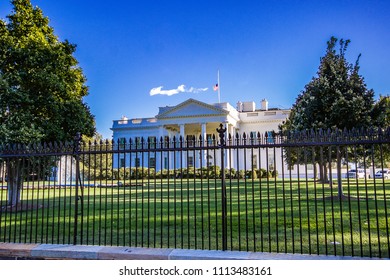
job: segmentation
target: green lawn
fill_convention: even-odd
[[[264,179],[260,180],[242,179],[238,181],[227,179],[228,235],[228,250],[234,250],[338,255],[368,256],[390,258],[389,230],[390,216],[390,181],[375,180],[343,180],[344,194],[353,198],[345,200],[330,199],[337,196],[337,189],[314,181],[300,180]],[[83,187],[83,195],[79,202],[77,230],[77,244],[151,247],[207,249],[222,249],[221,181],[212,179],[203,181],[192,179],[148,180],[144,179],[103,187]],[[22,206],[25,210],[14,212],[0,211],[0,242],[15,242],[68,244],[73,242],[75,205],[75,188],[43,188],[47,183],[42,182],[32,188],[31,184],[23,190]],[[0,190],[0,206],[4,206],[6,198],[6,188]]]

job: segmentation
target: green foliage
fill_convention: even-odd
[[[346,60],[345,55],[350,41],[341,39],[340,41],[333,36],[327,43],[328,44],[325,56],[321,58],[320,65],[316,76],[307,84],[302,92],[298,97],[292,108],[291,114],[288,119],[281,127],[282,130],[292,130],[323,129],[350,129],[358,127],[369,127],[372,123],[372,111],[374,103],[373,97],[375,91],[367,89],[364,79],[359,73],[359,56],[354,64],[350,63]],[[337,41],[340,47],[338,53],[336,50]]]
[[[376,104],[374,105],[373,112],[374,124],[375,126],[384,128],[390,126],[390,96],[380,96],[380,98]]]
[[[219,167],[214,166],[207,168],[186,168],[171,170],[164,169],[156,172],[154,168],[140,167],[114,168],[110,168],[111,164],[106,166],[99,164],[95,166],[82,163],[81,167],[82,177],[86,180],[98,181],[103,180],[129,180],[152,179],[221,179],[221,172]],[[231,169],[225,169],[225,179],[251,179],[255,180],[261,178],[275,178],[279,175],[275,169],[274,171],[262,169],[246,170],[241,170],[237,171],[233,168]]]
[[[8,21],[0,20],[0,142],[7,143],[17,142],[26,143],[41,141],[62,141],[71,140],[77,132],[92,136],[95,130],[94,125],[94,119],[87,105],[83,102],[83,98],[88,94],[88,89],[85,84],[86,80],[73,54],[77,47],[66,40],[62,42],[54,35],[54,31],[49,25],[49,19],[45,17],[40,9],[32,6],[29,0],[13,0],[13,13],[8,16]]]
[[[267,170],[263,169],[265,168],[261,168],[256,170],[257,171],[257,175],[259,178],[263,178],[267,176]]]
[[[170,170],[164,169],[162,170],[157,172],[156,174],[156,178],[159,179],[163,179],[174,178],[175,176],[175,170]]]
[[[250,170],[246,171],[246,177],[252,179],[256,179],[258,178],[257,171],[256,169],[252,169],[254,170]]]
[[[69,141],[79,132],[85,135],[92,136],[95,131],[94,119],[87,105],[83,102],[83,98],[88,94],[88,89],[85,84],[86,80],[73,54],[77,47],[67,41],[61,42],[54,34],[54,30],[50,27],[48,18],[44,16],[40,9],[32,6],[29,0],[12,0],[13,12],[7,16],[8,21],[0,19],[0,144],[13,143],[26,144],[40,142]],[[20,190],[22,182],[23,170],[17,170],[20,166],[16,159],[8,164],[8,204],[13,205],[18,204],[20,200]],[[50,169],[50,163],[42,169]],[[111,174],[103,174],[105,178]],[[108,170],[101,173],[109,173]]]
[[[234,178],[236,178],[237,175],[237,171],[233,168],[229,168],[231,169],[225,169],[225,178],[229,179]]]
[[[244,179],[245,177],[245,170],[239,170],[237,174],[238,179]]]
[[[287,131],[302,131],[323,129],[324,130],[332,129],[333,131],[356,128],[367,128],[372,126],[375,116],[373,115],[374,99],[374,91],[367,89],[364,79],[359,73],[360,68],[359,64],[360,54],[354,64],[348,62],[345,56],[350,40],[339,40],[332,36],[327,43],[327,48],[325,56],[321,58],[317,74],[305,87],[293,105],[290,116],[280,127],[283,133]],[[304,154],[298,149],[285,149],[286,161],[290,166],[302,162],[306,157],[313,159],[317,162],[320,163],[319,151],[314,150]],[[327,181],[326,167],[326,162],[323,162],[320,171],[321,180]],[[332,154],[332,160],[336,160],[336,155]],[[339,42],[339,51],[335,50]]]

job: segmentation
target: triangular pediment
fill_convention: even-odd
[[[230,113],[225,110],[212,105],[207,104],[203,102],[193,99],[189,99],[175,106],[170,107],[165,110],[156,116],[156,118],[161,119],[170,118],[191,117],[212,116],[216,116],[227,115]]]

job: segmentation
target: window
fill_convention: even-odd
[[[126,139],[124,138],[119,138],[118,141],[119,145],[119,149],[124,149],[125,147],[125,143]]]
[[[148,138],[149,148],[153,149],[156,148],[156,138],[155,136],[151,136],[149,137]]]
[[[210,145],[210,147],[213,143],[213,135],[211,134],[207,134],[206,137],[207,141],[207,145]]]
[[[188,147],[192,147],[196,145],[195,144],[196,139],[195,135],[187,135],[187,145]]]
[[[257,132],[255,131],[251,131],[249,137],[250,135],[250,139],[255,140],[257,137]]]
[[[270,144],[274,144],[274,139],[275,133],[272,131],[267,131],[266,134],[266,143]]]
[[[194,165],[194,158],[191,156],[189,156],[188,159],[188,164],[187,162],[188,167],[193,167]]]
[[[257,155],[252,155],[252,169],[256,169],[258,165],[257,164]]]
[[[141,149],[142,148],[142,144],[141,141],[142,141],[141,137],[135,137],[135,140],[136,148]]]
[[[211,155],[207,155],[207,167],[214,165],[213,162],[213,156]]]
[[[169,140],[170,142],[169,137],[170,136],[164,136],[164,141],[163,139],[164,143],[163,145],[165,149],[166,148],[169,146]]]
[[[135,167],[140,167],[140,158],[136,157],[138,158],[135,158]]]
[[[273,171],[275,167],[274,162],[275,164],[274,160],[274,156],[273,153],[270,152],[268,156],[268,169],[271,171]]]
[[[150,157],[152,158],[149,158],[149,168],[156,168],[156,159],[154,157]]]

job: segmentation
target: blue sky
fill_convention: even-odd
[[[390,1],[299,1],[289,0],[265,1],[243,0],[239,1],[187,0],[143,1],[123,0],[110,1],[88,0],[31,0],[32,4],[41,8],[61,40],[67,39],[77,45],[76,56],[87,78],[90,95],[85,99],[96,118],[97,131],[110,139],[112,122],[124,115],[130,118],[156,116],[159,106],[175,105],[192,98],[208,103],[218,103],[218,94],[211,89],[217,81],[217,69],[220,73],[221,101],[235,105],[237,101],[255,101],[258,106],[263,98],[268,99],[270,107],[290,108],[298,95],[316,73],[320,58],[325,54],[326,43],[332,35],[337,37],[352,40],[346,56],[353,63],[361,52],[360,66],[362,74],[368,87],[374,89],[377,97],[390,94]],[[173,95],[150,95],[151,89],[160,87],[164,90],[183,89],[182,84],[184,89]],[[8,0],[0,0],[0,17],[4,18],[12,11]]]

